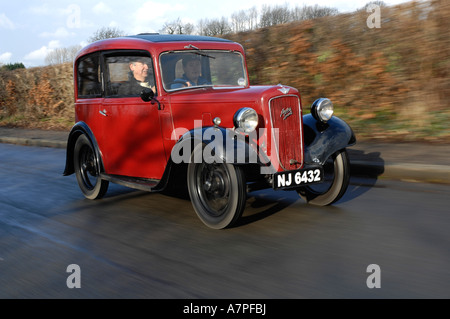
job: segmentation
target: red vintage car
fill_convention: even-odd
[[[211,37],[179,35],[139,34],[139,35],[103,40],[91,44],[79,52],[74,63],[74,79],[76,123],[68,136],[65,176],[75,173],[82,192],[88,199],[98,199],[104,196],[111,182],[146,191],[161,191],[180,181],[186,185],[195,211],[204,224],[217,230],[233,225],[241,216],[245,208],[247,192],[253,189],[295,190],[309,203],[317,205],[329,205],[340,199],[346,190],[349,182],[349,163],[346,148],[356,142],[354,134],[348,124],[333,115],[333,104],[329,99],[320,98],[311,105],[311,114],[303,115],[300,93],[295,88],[278,84],[271,86],[250,86],[244,50],[240,44],[224,39]]]

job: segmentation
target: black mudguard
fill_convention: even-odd
[[[68,139],[66,153],[66,163],[64,172],[62,176],[68,176],[74,173],[74,160],[73,162],[74,150],[75,144],[79,136],[83,134],[87,136],[96,152],[97,164],[100,172],[104,172],[102,159],[100,154],[98,145],[94,135],[88,125],[84,122],[77,122],[72,128],[69,134]]]
[[[305,164],[324,164],[327,159],[333,154],[339,150],[343,149],[356,143],[356,138],[352,129],[346,122],[339,118],[334,116],[326,123],[323,123],[314,119],[312,115],[308,113],[308,115],[303,116],[304,140],[304,160]]]

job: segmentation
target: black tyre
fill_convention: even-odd
[[[108,190],[109,182],[101,179],[95,151],[89,139],[84,135],[80,135],[76,142],[74,150],[74,165],[77,181],[82,192],[86,198],[93,200],[102,198]]]
[[[194,163],[194,157],[192,156],[191,161],[188,165],[187,182],[189,194],[195,211],[202,222],[209,227],[215,229],[221,229],[232,226],[241,216],[245,208],[246,200],[246,187],[244,175],[241,167],[222,163]],[[203,145],[199,145],[196,149],[193,154],[200,149]]]
[[[302,198],[310,204],[321,206],[331,205],[340,199],[344,194],[348,187],[350,176],[350,166],[347,151],[344,149],[337,152],[330,157],[324,165],[324,182],[322,183],[302,187],[297,190],[301,198]]]

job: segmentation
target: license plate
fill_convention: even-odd
[[[323,182],[323,167],[315,167],[313,168],[308,168],[292,171],[279,172],[274,174],[273,185],[273,189],[279,189],[294,188],[300,186],[317,183]]]

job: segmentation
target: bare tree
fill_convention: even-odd
[[[308,6],[304,7],[304,12],[306,20],[307,19],[315,19],[327,16],[337,15],[339,13],[338,9],[334,8],[327,7],[323,7],[316,4],[316,5],[312,6]]]
[[[247,11],[241,10],[232,14],[230,27],[234,33],[256,29],[258,24],[258,12],[255,6]]]
[[[251,30],[255,30],[258,26],[258,11],[256,7],[255,6],[249,9],[249,13],[247,14],[248,22],[248,29]]]
[[[224,16],[220,19],[201,19],[197,24],[196,33],[201,35],[214,36],[224,35],[232,32],[236,33],[246,31],[254,30],[260,27],[268,27],[280,24],[288,23],[294,21],[301,21],[339,14],[338,8],[324,7],[318,5],[312,6],[295,7],[292,11],[286,2],[284,5],[277,5],[273,6],[267,5],[263,5],[260,17],[256,5],[248,10],[241,10],[236,12],[231,15],[230,22]],[[183,23],[179,18],[170,22],[166,22],[160,32],[168,34],[193,34],[195,29],[194,25],[187,23]],[[377,0],[373,2],[383,2]]]
[[[92,43],[93,42],[100,40],[119,37],[126,35],[125,34],[121,29],[110,27],[102,27],[95,32],[93,36],[88,39],[88,41]]]
[[[282,6],[277,5],[273,7],[267,5],[263,5],[262,10],[260,21],[260,27],[267,27],[280,24],[287,23],[292,21],[292,14],[289,9],[287,4]]]
[[[231,24],[233,32],[236,33],[247,30],[247,21],[248,17],[246,12],[243,10],[239,10],[241,11],[232,14],[231,17]]]
[[[49,65],[53,65],[65,63],[69,62],[73,62],[75,58],[78,51],[82,48],[81,45],[76,45],[66,48],[58,48],[53,50],[48,53],[45,59],[45,63]]]
[[[170,22],[166,22],[163,27],[160,31],[161,33],[172,34],[192,34],[194,31],[194,25],[190,23],[183,23],[180,18]]]
[[[380,7],[385,7],[387,6],[385,2],[384,1],[376,0],[375,1],[371,1],[365,4],[360,10],[366,11],[368,7],[372,5],[376,5]]]
[[[165,22],[162,29],[159,30],[160,33],[167,34],[175,34],[176,30],[177,29],[173,27],[171,23],[167,22]]]
[[[193,34],[195,29],[195,26],[191,23],[187,23],[185,24],[184,25],[184,34]]]
[[[230,25],[225,17],[220,18],[222,19],[215,19],[211,20],[205,19],[200,20],[198,27],[200,35],[211,36],[218,36],[227,34],[231,32],[232,30],[230,26]]]
[[[197,24],[197,33],[200,35],[204,35],[205,33],[206,24],[207,20],[201,19],[200,19]]]

